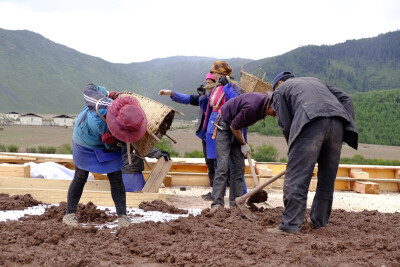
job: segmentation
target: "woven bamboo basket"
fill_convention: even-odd
[[[272,91],[272,84],[269,83],[253,75],[243,71],[241,71],[240,74],[240,85],[245,93],[252,92],[257,92],[267,94],[268,91]]]
[[[146,115],[148,124],[147,131],[143,137],[137,142],[131,143],[140,157],[145,157],[152,149],[157,144],[170,128],[170,127],[174,118],[175,111],[176,112],[180,113],[171,107],[165,105],[151,99],[132,92],[126,91],[118,94],[118,97],[130,96],[136,98],[139,102]]]
[[[268,91],[273,91],[272,86],[271,84],[251,74],[241,71],[240,82],[240,84],[244,92],[258,92],[262,93],[267,94]]]

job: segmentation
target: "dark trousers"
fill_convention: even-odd
[[[312,204],[310,216],[315,229],[326,226],[331,213],[335,181],[341,152],[344,128],[343,122],[337,118],[317,118],[306,125],[290,147],[283,191],[284,194],[283,199],[285,209],[282,216],[282,222],[279,227],[282,230],[289,232],[299,232],[305,216],[308,190],[316,161],[318,164],[318,181],[315,195]]]
[[[67,198],[67,214],[76,213],[77,207],[83,192],[84,186],[86,183],[88,178],[89,172],[76,167],[74,177],[69,187]],[[108,173],[107,175],[110,183],[111,189],[111,194],[116,208],[116,212],[118,216],[122,215],[126,215],[126,196],[125,187],[123,183],[121,170],[116,172]]]
[[[214,182],[212,190],[212,198],[213,200],[212,207],[218,204],[224,206],[224,198],[228,177],[228,172],[230,175],[230,191],[229,198],[230,206],[235,206],[234,199],[244,194],[243,191],[244,182],[242,178],[244,174],[245,168],[244,156],[241,152],[241,145],[234,137],[230,129],[230,126],[221,119],[219,124],[224,130],[218,129],[216,137],[216,149],[217,167],[215,173]]]
[[[204,140],[202,140],[203,154],[204,154],[205,160],[207,167],[208,174],[210,187],[213,187],[213,183],[215,174],[215,160],[213,159],[208,159],[207,156],[206,141]]]

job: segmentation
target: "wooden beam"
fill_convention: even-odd
[[[368,180],[369,178],[369,173],[362,171],[362,169],[358,168],[350,168],[349,171],[349,177],[354,178],[358,180],[362,179],[364,180]]]
[[[3,177],[11,176],[12,177],[22,177],[29,178],[30,176],[30,165],[9,164],[8,164],[1,164],[0,167],[0,176]]]
[[[350,188],[351,190],[359,193],[368,194],[379,194],[379,184],[371,182],[355,181],[351,182],[350,181],[351,186]]]
[[[166,161],[163,157],[159,157],[158,161],[152,170],[142,190],[142,192],[146,192],[157,193],[160,187],[171,167],[174,161],[170,160]]]

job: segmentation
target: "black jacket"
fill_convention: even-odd
[[[133,154],[133,148],[131,145],[131,164],[129,164],[127,151],[126,144],[122,149],[122,154],[123,164],[122,173],[129,173],[127,174],[142,172],[144,169],[144,161],[138,156]],[[154,158],[158,158],[157,159],[161,157],[161,152],[158,148],[153,148],[146,157]]]
[[[273,95],[272,102],[272,107],[275,111],[278,118],[278,122],[283,131],[285,137],[289,148],[306,124],[319,117],[340,117],[345,123],[345,129],[343,141],[356,150],[358,146],[358,132],[357,127],[354,121],[354,108],[351,98],[344,92],[316,78],[309,77],[289,78],[277,88]]]

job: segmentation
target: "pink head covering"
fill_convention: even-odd
[[[208,73],[207,73],[206,77],[206,81],[207,79],[211,79],[214,80],[215,83],[215,79],[213,75],[214,74]]]

